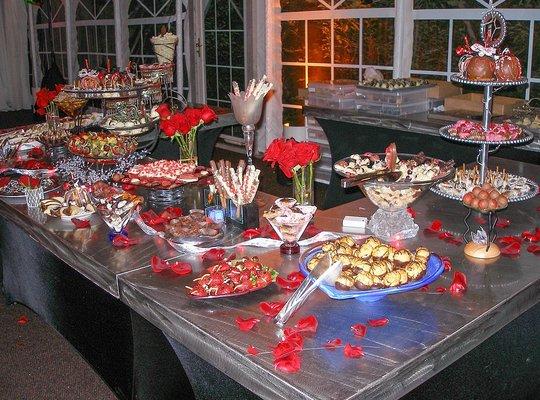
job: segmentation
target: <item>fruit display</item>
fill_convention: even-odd
[[[472,209],[483,212],[490,212],[500,210],[506,208],[508,205],[508,198],[503,194],[502,194],[489,183],[485,183],[484,185],[474,187],[472,191],[466,193],[463,197],[463,204]]]
[[[175,217],[165,224],[165,231],[168,235],[168,237],[173,239],[205,238],[209,238],[218,236],[222,232],[221,225],[215,223],[204,214],[204,210],[191,210],[189,214],[190,215]]]
[[[117,159],[128,155],[134,152],[137,147],[137,141],[131,138],[121,137],[115,135],[102,132],[97,133],[93,132],[83,132],[72,136],[68,143],[68,150],[73,154],[87,158],[102,159]]]
[[[500,123],[489,123],[489,131],[485,131],[480,123],[468,120],[459,120],[448,129],[448,133],[453,136],[463,139],[481,140],[482,141],[494,142],[519,139],[523,136],[523,129],[520,127],[514,124],[506,122]]]
[[[119,182],[157,189],[172,189],[183,185],[190,182],[195,182],[204,177],[209,175],[208,171],[203,167],[198,167],[193,163],[185,163],[174,160],[159,160],[153,162],[135,165],[124,174],[114,174],[112,178],[114,182]]]
[[[538,187],[529,180],[525,178],[507,173],[506,170],[497,170],[488,170],[485,183],[488,183],[493,188],[503,195],[511,202],[522,197],[536,194]],[[455,199],[462,200],[465,194],[472,191],[475,187],[480,186],[479,166],[468,168],[464,165],[457,169],[453,179],[439,183],[435,188],[437,193],[444,196]]]
[[[356,243],[351,237],[342,237],[342,238],[323,244],[320,252],[316,253],[307,263],[307,269],[311,271],[326,254],[330,255],[332,262],[340,261],[342,265],[341,272],[334,282],[335,288],[343,291],[356,290],[368,290],[400,286],[421,279],[425,273],[431,252],[426,247],[419,247],[413,252],[406,249],[399,249],[383,243],[375,237],[369,237],[361,244]]]
[[[401,78],[399,79],[391,79],[373,80],[365,81],[361,82],[360,86],[361,86],[391,90],[422,86],[428,84],[428,82],[420,79],[415,79]]]
[[[79,187],[77,187],[68,191],[62,196],[57,196],[47,199],[41,201],[40,206],[44,214],[54,217],[71,220],[71,218],[85,218],[92,214],[96,211],[94,206],[85,190]]]
[[[195,298],[208,298],[241,295],[264,288],[272,283],[278,275],[277,271],[269,267],[262,264],[257,257],[246,257],[229,261],[222,261],[212,266],[201,276],[194,280],[192,286],[186,286],[189,294]]]

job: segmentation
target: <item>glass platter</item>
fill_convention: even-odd
[[[337,289],[334,286],[327,283],[322,283],[319,287],[323,292],[333,299],[341,300],[355,298],[359,300],[368,302],[377,301],[388,295],[400,293],[415,290],[430,284],[439,278],[444,271],[444,265],[441,259],[438,255],[431,253],[428,259],[425,275],[421,279],[399,286],[381,289],[361,290],[356,290],[345,291]],[[311,258],[322,250],[322,245],[319,245],[306,251],[301,257],[299,263],[300,272],[306,277],[309,273],[307,265]]]

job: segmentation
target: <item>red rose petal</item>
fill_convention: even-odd
[[[433,220],[430,226],[424,229],[428,232],[435,233],[436,233],[440,231],[442,227],[442,223],[440,220],[436,219],[434,220]]]
[[[304,275],[300,272],[298,270],[287,275],[287,279],[290,281],[295,282],[301,282],[305,279]]]
[[[527,247],[527,251],[536,255],[540,254],[540,245],[534,244],[532,244]]]
[[[364,352],[361,346],[354,346],[349,343],[347,343],[344,348],[344,353],[345,357],[352,358],[359,358],[363,356],[364,356]]]
[[[413,219],[415,218],[417,214],[415,210],[411,207],[410,206],[406,208],[408,209],[406,209],[409,214]]]
[[[435,290],[437,293],[442,293],[446,292],[446,288],[442,286],[437,287]]]
[[[157,273],[161,273],[161,272],[170,268],[170,266],[167,262],[156,255],[155,255],[151,258],[150,262],[153,272]]]
[[[236,323],[241,331],[250,331],[260,320],[256,318],[246,318],[246,319],[239,317],[236,318]]]
[[[517,243],[520,245],[522,240],[520,237],[512,236],[504,236],[498,238],[499,243],[507,245],[510,244]]]
[[[294,290],[300,286],[301,282],[302,281],[291,281],[278,276],[275,282],[282,288],[288,290]]]
[[[266,315],[271,317],[275,317],[283,307],[286,304],[283,302],[262,302],[258,305],[262,313]]]
[[[365,336],[367,332],[367,327],[366,325],[361,323],[358,323],[351,326],[351,330],[353,333],[355,337],[357,337],[361,338]]]
[[[295,373],[299,371],[301,367],[301,360],[297,353],[292,353],[285,357],[280,358],[274,361],[274,368],[282,372],[289,373]]]
[[[312,237],[322,232],[323,231],[314,225],[312,224],[306,228],[305,233],[308,237]]]
[[[141,218],[145,223],[146,224],[153,227],[164,224],[168,221],[162,217],[157,215],[153,210],[149,210],[144,212],[140,213]]]
[[[300,350],[299,349],[295,344],[296,343],[285,340],[280,342],[279,342],[275,348],[274,348],[272,353],[273,353],[275,359],[279,359],[287,356],[291,354],[295,353]]]
[[[173,219],[181,217],[183,214],[182,208],[170,206],[165,209],[161,212],[159,216],[164,219],[164,220],[169,221]]]
[[[259,350],[255,347],[251,345],[248,345],[247,349],[247,353],[254,356],[259,354]]]
[[[540,241],[540,235],[539,228],[536,228],[535,232],[527,231],[522,232],[521,237],[525,240],[531,242],[536,242]]]
[[[495,225],[496,227],[501,228],[507,228],[511,223],[509,219],[505,218],[499,218]]]
[[[368,324],[372,327],[382,327],[388,324],[389,323],[389,319],[385,317],[377,319],[372,319],[368,320]]]
[[[315,333],[317,330],[318,325],[318,321],[316,317],[313,315],[311,315],[299,320],[295,326],[297,330],[297,332],[311,332]]]
[[[455,271],[452,283],[449,288],[450,293],[453,295],[460,295],[464,293],[467,289],[467,281],[466,277],[463,273],[459,271]]]
[[[506,246],[501,248],[500,249],[501,254],[505,256],[516,256],[520,254],[521,247],[521,243],[517,242],[513,242]]]
[[[77,229],[81,229],[90,228],[91,226],[89,220],[80,219],[74,218],[72,218],[71,221],[75,227]]]
[[[443,262],[444,269],[446,272],[452,270],[452,263],[449,257],[445,256],[442,256],[441,259]]]
[[[28,323],[29,322],[29,318],[25,315],[21,315],[17,321],[18,324],[20,325],[24,325]]]
[[[333,350],[338,347],[342,344],[342,340],[340,338],[337,338],[330,340],[325,343],[324,347],[329,350]]]
[[[428,292],[429,290],[429,285],[424,285],[426,286],[421,287],[419,290],[423,292]]]
[[[192,267],[190,263],[186,262],[177,261],[170,264],[170,269],[176,274],[180,276],[189,275],[192,271]]]
[[[207,260],[212,261],[218,261],[222,260],[225,254],[225,250],[220,248],[213,248],[205,252],[202,256],[202,260],[205,261]]]
[[[295,348],[298,351],[302,350],[303,346],[303,338],[301,334],[294,329],[292,328],[285,328],[283,332],[286,341],[292,344]]]
[[[243,235],[242,233],[243,238],[247,240],[261,236],[261,232],[260,229],[256,228],[252,228],[244,230]]]
[[[119,235],[115,235],[112,241],[113,246],[120,248],[130,247],[130,246],[138,244],[140,242],[136,239],[131,239],[126,236],[122,234],[117,234]]]
[[[1,188],[7,185],[11,180],[11,178],[7,177],[0,177],[0,188]]]

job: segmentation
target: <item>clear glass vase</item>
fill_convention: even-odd
[[[299,167],[293,170],[293,196],[299,205],[314,205],[314,183],[313,162],[304,167]]]
[[[30,209],[31,208],[39,207],[40,203],[44,198],[44,192],[42,187],[41,186],[37,188],[28,188],[25,190],[25,194],[27,205]]]
[[[177,136],[177,140],[179,145],[180,153],[180,161],[184,163],[193,163],[198,166],[197,147],[197,133],[196,129],[192,129],[189,133],[185,135],[181,135]]]

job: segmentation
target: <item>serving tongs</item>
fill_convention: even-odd
[[[402,173],[399,171],[392,171],[388,169],[384,169],[364,174],[360,174],[353,177],[343,178],[341,181],[341,188],[349,188],[357,185],[363,182],[383,177],[387,177],[391,181],[397,181],[401,177]]]
[[[333,263],[329,254],[325,254],[314,268],[294,293],[289,299],[281,310],[274,319],[275,323],[280,327],[284,326],[295,311],[302,306],[302,305],[316,288],[325,280],[335,280],[341,271],[342,265],[340,261]]]

